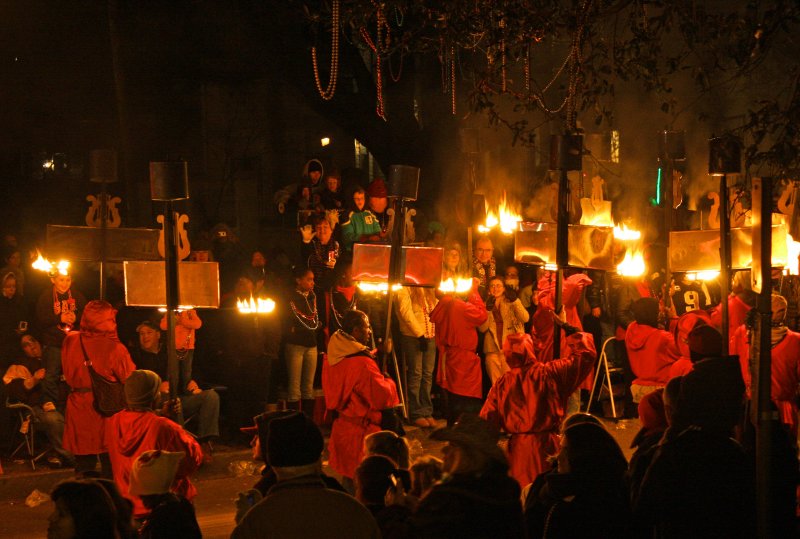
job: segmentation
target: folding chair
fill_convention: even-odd
[[[586,412],[588,413],[592,405],[594,398],[595,390],[597,386],[598,377],[603,373],[603,379],[597,397],[599,403],[603,388],[606,387],[609,395],[613,419],[618,419],[616,412],[615,400],[611,378],[611,372],[617,372],[621,370],[617,368],[611,369],[609,367],[606,349],[608,344],[616,338],[612,336],[604,341],[600,353],[591,392],[589,398],[586,408]]]
[[[23,403],[18,402],[14,402],[7,398],[5,405],[7,409],[16,412],[18,420],[11,437],[13,447],[14,439],[18,434],[22,434],[22,439],[10,455],[11,460],[24,450],[26,458],[30,463],[32,470],[36,471],[36,462],[42,459],[49,452],[50,448],[46,447],[37,454],[35,445],[36,431],[36,420],[33,408]]]

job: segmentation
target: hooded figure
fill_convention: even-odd
[[[690,332],[695,328],[704,325],[712,326],[711,318],[705,311],[695,310],[681,315],[676,322],[672,332],[675,344],[678,350],[680,358],[671,365],[668,378],[670,379],[687,374],[693,369],[693,361],[691,360],[688,339]]]
[[[528,335],[510,335],[504,343],[503,351],[510,368],[492,387],[480,413],[481,417],[498,426],[511,435],[508,445],[508,455],[510,466],[510,475],[523,487],[532,482],[537,475],[549,469],[547,459],[558,452],[559,442],[558,435],[562,420],[566,414],[567,400],[591,370],[597,357],[592,335],[580,332],[572,334],[565,339],[565,345],[568,352],[564,358],[545,362],[538,361],[534,353],[532,338]]]
[[[67,402],[66,413],[66,423],[63,441],[64,448],[76,455],[79,469],[81,465],[81,456],[88,456],[90,460],[95,455],[106,453],[105,431],[108,420],[97,413],[93,406],[94,399],[91,380],[86,361],[90,360],[95,371],[110,381],[124,382],[135,368],[128,351],[117,338],[116,311],[107,301],[93,300],[86,305],[80,323],[80,331],[72,331],[63,340],[62,360],[64,378],[71,389]],[[94,460],[90,466],[94,469]]]
[[[133,501],[135,518],[141,518],[149,513],[136,492],[129,492],[132,469],[137,458],[145,452],[157,450],[184,453],[171,485],[171,491],[190,500],[195,496],[196,491],[188,476],[198,469],[203,460],[203,454],[199,444],[188,432],[168,418],[154,414],[153,407],[160,403],[160,378],[155,372],[144,370],[135,370],[125,382],[125,393],[127,408],[111,417],[106,430],[106,439],[115,481],[121,493]]]
[[[332,426],[329,444],[329,464],[339,474],[352,479],[362,456],[363,440],[366,435],[381,430],[382,410],[394,407],[399,403],[395,383],[381,373],[373,355],[364,343],[370,333],[369,324],[365,314],[359,311],[350,311],[342,318],[343,329],[331,335],[322,372],[322,383],[327,409],[337,411],[338,415]]]
[[[628,326],[625,338],[626,346],[631,369],[636,377],[631,387],[634,402],[639,402],[640,398],[657,387],[663,387],[669,381],[669,370],[673,363],[680,357],[672,335],[667,331],[657,328],[657,322],[659,305],[657,300],[653,298],[642,298],[634,302],[632,309],[636,320]]]
[[[797,417],[798,409],[796,397],[797,389],[800,382],[800,334],[789,329],[785,324],[787,301],[781,295],[773,294],[771,303],[772,309],[772,317],[771,340],[772,344],[771,359],[771,397],[778,409],[781,417],[781,422],[789,427],[792,433],[796,438],[798,426]],[[731,337],[730,354],[739,356],[742,375],[746,386],[748,398],[750,397],[752,384],[750,360],[750,348],[752,333],[745,325],[741,325]]]

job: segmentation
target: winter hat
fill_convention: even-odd
[[[687,338],[687,342],[690,353],[690,359],[694,362],[710,357],[720,357],[722,353],[722,336],[714,327],[707,325],[698,325],[690,331]]]
[[[171,452],[159,450],[150,450],[144,452],[137,457],[133,464],[130,474],[129,494],[135,496],[164,494],[169,492],[179,466],[185,455],[185,452]]]
[[[506,361],[511,368],[519,367],[523,365],[527,362],[536,360],[532,339],[529,334],[509,334],[503,344],[503,351]]]
[[[267,461],[270,466],[277,467],[303,466],[315,463],[320,459],[323,449],[323,437],[319,428],[303,412],[296,412],[283,417],[278,417],[269,422],[267,438]]]
[[[384,181],[382,178],[375,178],[369,185],[366,192],[370,197],[375,198],[384,198],[388,197],[388,191]]]
[[[125,381],[124,386],[125,397],[128,407],[132,409],[148,409],[152,404],[159,390],[161,383],[161,379],[155,372],[147,370],[134,370]]]
[[[459,445],[478,450],[491,459],[499,462],[506,463],[507,459],[501,448],[497,445],[499,438],[499,431],[476,414],[463,413],[454,425],[436,430],[431,433],[429,438],[433,440],[447,441]]]
[[[648,297],[646,298],[640,298],[634,302],[631,308],[635,319],[638,324],[656,327],[658,323],[659,304],[657,299]]]

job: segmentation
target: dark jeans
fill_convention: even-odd
[[[60,412],[56,411],[45,412],[38,404],[32,407],[34,412],[37,428],[45,433],[50,444],[59,457],[69,462],[73,460],[73,455],[68,451],[64,449],[62,444],[65,425],[64,421],[64,417]]]
[[[448,426],[452,426],[457,421],[461,414],[468,413],[478,415],[482,407],[482,403],[481,399],[459,395],[443,389],[447,399],[447,410],[446,417]]]
[[[61,348],[57,347],[45,346],[42,351],[42,363],[45,370],[45,377],[42,381],[41,386],[42,393],[40,402],[42,405],[49,402],[59,406],[59,383],[63,373],[61,359]]]
[[[184,418],[190,418],[197,415],[197,435],[200,440],[219,436],[219,420],[220,402],[218,393],[212,389],[203,391],[197,394],[186,395],[180,396]]]
[[[423,353],[420,349],[419,339],[401,334],[400,339],[401,351],[405,364],[407,377],[408,410],[409,420],[431,417],[433,413],[433,407],[431,399],[431,391],[436,354],[436,347],[433,339],[424,339],[427,343],[427,348]]]

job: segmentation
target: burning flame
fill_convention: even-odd
[[[463,294],[468,292],[472,289],[473,281],[471,278],[464,279],[460,278],[456,280],[451,278],[440,282],[439,290],[445,293],[450,293]]]
[[[237,308],[239,312],[243,314],[264,313],[270,313],[274,311],[275,307],[275,303],[272,299],[266,298],[258,298],[254,299],[252,296],[247,300],[237,300]]]
[[[625,241],[637,241],[641,239],[641,232],[636,230],[630,229],[624,223],[621,225],[615,225],[613,230],[614,238],[618,240]]]
[[[799,260],[800,254],[800,242],[796,242],[790,234],[787,234],[788,263],[787,268],[790,275],[800,275],[800,264]]]
[[[57,274],[64,275],[69,275],[70,262],[66,260],[61,260],[57,262],[52,262],[46,259],[37,250],[38,258],[32,265],[33,268],[38,270],[47,272],[53,275]]]
[[[645,264],[642,252],[634,249],[629,249],[626,253],[624,258],[617,266],[617,273],[622,276],[631,277],[637,277],[643,275],[645,271]]]
[[[711,281],[716,280],[719,276],[721,272],[714,270],[707,271],[690,272],[686,274],[686,279],[689,281]]]
[[[357,286],[358,286],[359,290],[366,293],[384,293],[384,294],[388,292],[388,283],[381,283],[359,282]],[[396,291],[402,288],[402,285],[398,284],[392,285],[392,290]]]
[[[480,233],[487,233],[498,226],[503,234],[510,235],[518,228],[518,223],[522,221],[522,217],[510,208],[505,191],[504,191],[498,207],[497,213],[491,210],[487,211],[486,224],[477,226]]]

